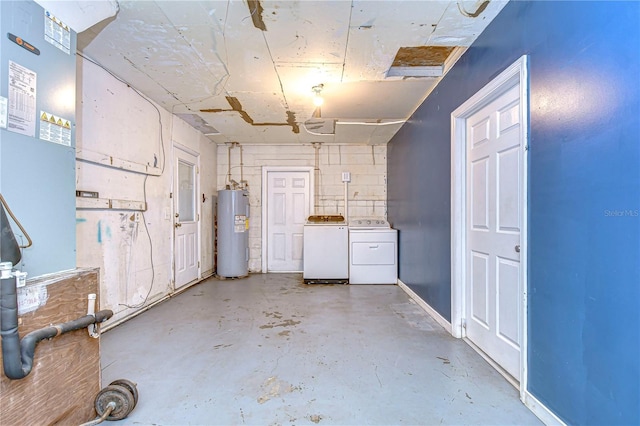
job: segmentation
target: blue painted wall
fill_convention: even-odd
[[[388,163],[389,219],[400,231],[400,278],[448,320],[450,317],[450,113],[524,53],[530,55],[529,256],[529,391],[568,424],[640,424],[640,2],[513,2],[507,5],[389,144]]]

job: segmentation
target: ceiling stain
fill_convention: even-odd
[[[472,13],[467,11],[461,6],[459,2],[457,2],[457,5],[459,10],[461,14],[467,17],[475,18],[477,17],[486,9],[490,2],[490,0],[486,0],[480,5],[476,11]]]
[[[444,64],[449,55],[455,48],[455,46],[419,46],[415,47],[401,47],[398,51],[394,59],[392,66],[397,67],[426,66],[440,66]]]
[[[262,13],[263,15],[264,10],[259,0],[247,0],[248,7],[250,12],[253,23],[255,27],[263,31],[267,31],[266,26],[263,20]]]
[[[200,112],[208,113],[231,112],[237,112],[245,122],[253,126],[291,126],[293,133],[297,134],[300,133],[299,125],[297,124],[295,112],[290,111],[286,111],[287,116],[287,120],[285,123],[267,122],[256,123],[247,112],[243,110],[242,106],[238,98],[231,96],[227,96],[225,97],[231,108],[232,109],[222,109],[218,108],[206,109],[200,109]]]

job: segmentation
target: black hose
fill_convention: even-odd
[[[18,331],[17,292],[15,278],[0,279],[0,333],[2,344],[3,363],[5,374],[10,378],[16,378],[11,376],[17,374],[22,374],[22,365],[19,354],[20,343]]]
[[[17,290],[14,278],[4,279],[0,283],[0,318],[1,322],[0,333],[2,340],[2,349],[4,373],[10,379],[22,379],[32,371],[35,349],[38,343],[45,339],[49,339],[68,332],[88,327],[89,325],[103,322],[113,315],[112,310],[103,310],[91,315],[87,315],[71,321],[39,329],[29,333],[20,341],[18,331],[17,296]]]

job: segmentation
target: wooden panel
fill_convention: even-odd
[[[100,373],[99,340],[90,337],[86,329],[81,329],[39,343],[36,347],[33,370],[26,378],[19,380],[10,380],[4,374],[4,370],[0,374],[0,425],[33,425],[78,424],[94,419],[96,415],[93,405],[94,398],[100,389]],[[98,269],[82,269],[30,281],[26,288],[46,286],[47,298],[43,305],[36,310],[24,314],[19,317],[19,333],[21,338],[31,331],[54,324],[71,321],[87,314],[87,296],[91,293],[98,294]]]

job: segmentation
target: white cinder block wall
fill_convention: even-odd
[[[315,214],[344,214],[344,185],[341,180],[343,171],[352,172],[348,195],[349,201],[349,217],[386,217],[386,145],[355,145],[321,144],[318,153],[318,170],[315,175]],[[311,144],[291,145],[242,145],[243,177],[248,183],[250,196],[250,217],[249,240],[250,252],[249,271],[254,272],[261,272],[262,264],[262,166],[297,166],[316,167],[316,150]],[[224,189],[228,183],[228,145],[218,145],[218,169],[217,189]],[[240,147],[236,146],[230,151],[231,179],[241,181],[240,160]]]

